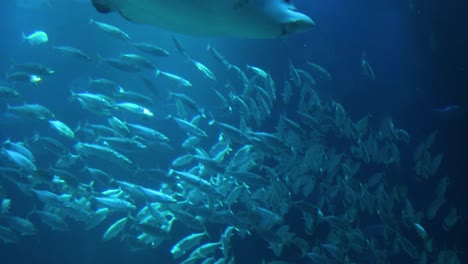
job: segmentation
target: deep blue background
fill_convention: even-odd
[[[465,165],[468,155],[467,151],[468,63],[468,5],[462,1],[414,0],[412,9],[408,0],[305,1],[296,0],[296,5],[315,20],[317,27],[309,32],[278,40],[244,40],[232,38],[203,38],[178,36],[191,54],[196,54],[197,59],[210,65],[214,65],[212,58],[205,51],[206,44],[211,43],[235,65],[249,64],[269,69],[275,78],[280,80],[286,77],[289,58],[298,68],[305,67],[305,60],[314,61],[328,69],[334,77],[333,82],[323,84],[316,89],[320,97],[341,102],[354,121],[369,112],[378,120],[388,114],[392,116],[396,125],[409,131],[416,144],[432,131],[440,130],[435,150],[445,152],[444,172],[451,180],[449,199],[453,206],[461,209],[464,220],[468,214]],[[47,46],[29,47],[21,43],[21,32],[31,32],[38,29],[48,32],[51,45],[69,45],[78,47],[93,56],[98,53],[106,57],[114,56],[121,52],[134,52],[126,45],[107,36],[88,23],[89,17],[116,25],[126,31],[136,40],[154,42],[175,54],[171,59],[161,59],[157,66],[167,70],[187,75],[194,74],[194,70],[184,66],[183,58],[173,59],[177,55],[168,33],[145,26],[131,24],[114,14],[105,16],[95,12],[91,5],[56,1],[49,7],[38,10],[20,9],[15,6],[13,1],[3,1],[0,5],[0,72],[8,71],[11,60],[21,62],[37,62],[49,64],[60,73],[41,84],[40,88],[30,88],[22,90],[26,97],[35,97],[35,102],[47,104],[55,112],[63,112],[58,118],[74,126],[79,117],[64,113],[73,111],[73,105],[63,103],[63,98],[69,97],[69,90],[78,88],[86,83],[88,77],[107,77],[117,79],[116,72],[100,65],[77,63],[72,68],[68,66],[69,59],[58,56]],[[117,241],[102,243],[101,238],[104,226],[90,232],[61,233],[57,232],[40,232],[38,236],[22,239],[20,245],[0,245],[0,258],[2,263],[154,263],[169,256],[160,256],[151,251],[129,253],[122,244]],[[468,233],[461,224],[457,230],[441,234],[449,248],[456,244],[459,251],[465,252],[466,247],[461,243]],[[364,49],[376,75],[376,81],[366,80],[360,73],[359,61]],[[27,135],[8,130],[9,126],[0,123],[2,138],[7,135],[20,140]],[[433,110],[453,104],[461,106],[461,110],[454,113],[435,114]],[[431,199],[425,191],[421,189],[420,196],[413,194],[416,203],[425,204]],[[122,85],[133,86],[133,81],[125,78]],[[417,182],[408,182],[410,189],[418,189]],[[244,240],[243,246],[256,243]],[[205,97],[200,93],[198,100],[203,101]],[[162,113],[166,109],[156,109]]]

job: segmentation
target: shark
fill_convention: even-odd
[[[299,11],[290,0],[91,0],[93,5],[99,13],[105,13],[116,12],[129,21],[136,23],[149,25],[176,33],[200,36],[231,36],[245,38],[264,39],[279,38],[311,30],[315,25],[314,21],[307,15]]]

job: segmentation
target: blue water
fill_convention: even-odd
[[[89,18],[115,25],[129,34],[133,40],[155,43],[171,52],[171,57],[151,59],[158,68],[190,78],[194,86],[187,93],[201,105],[211,105],[214,99],[208,88],[222,89],[227,78],[219,65],[205,49],[209,42],[235,66],[254,65],[269,71],[279,88],[288,76],[289,60],[298,68],[306,68],[306,60],[318,63],[333,75],[333,81],[321,83],[313,88],[323,100],[333,100],[342,104],[351,119],[356,120],[367,114],[372,114],[372,125],[377,127],[383,118],[390,114],[396,127],[404,129],[411,134],[411,143],[400,148],[402,158],[400,167],[392,170],[391,184],[406,186],[409,198],[417,210],[425,211],[434,197],[433,191],[442,177],[449,177],[450,184],[446,197],[447,202],[433,220],[424,222],[426,229],[436,245],[433,253],[428,254],[431,263],[441,249],[455,249],[463,263],[468,263],[466,240],[468,231],[465,225],[468,214],[465,165],[467,156],[468,114],[468,47],[466,4],[433,0],[417,1],[399,0],[363,1],[315,1],[295,0],[298,9],[311,16],[316,23],[315,29],[283,39],[265,40],[250,40],[227,37],[197,37],[177,35],[189,54],[213,69],[218,78],[217,83],[209,82],[176,52],[170,33],[147,26],[133,24],[123,19],[117,14],[99,15],[90,3],[57,1],[38,9],[20,9],[11,1],[2,1],[0,13],[0,72],[9,72],[11,62],[35,62],[48,65],[56,71],[54,75],[43,79],[38,87],[20,84],[16,88],[24,97],[12,104],[38,103],[46,106],[53,111],[58,119],[75,129],[83,119],[95,123],[103,119],[82,110],[76,102],[69,102],[70,90],[84,90],[89,78],[109,78],[130,89],[146,92],[138,75],[122,73],[104,64],[88,63],[59,55],[51,50],[52,45],[75,46],[96,59],[96,53],[104,57],[112,57],[122,53],[137,52],[134,48],[99,31],[95,26],[88,24]],[[31,216],[39,230],[38,235],[21,238],[17,244],[0,244],[0,263],[175,263],[169,251],[177,239],[164,243],[156,249],[148,249],[132,252],[117,239],[105,242],[101,238],[111,221],[85,233],[78,224],[70,224],[71,232],[52,231],[35,216]],[[434,130],[440,131],[430,153],[446,153],[439,173],[428,181],[420,182],[412,176],[412,153],[415,147]],[[21,141],[32,136],[34,130],[46,135],[53,135],[46,122],[24,122],[4,111],[8,102],[0,101],[0,140],[8,139]],[[242,239],[238,236],[233,237],[232,246],[237,263],[261,263],[262,258],[273,259],[273,255],[266,242],[253,235]],[[167,133],[175,143],[185,138],[173,121],[163,118],[175,112],[175,107],[161,99],[155,99],[154,111],[156,118],[145,123]],[[151,155],[136,154],[133,158],[145,167],[160,166],[164,169],[182,150],[177,145],[173,153],[158,152]],[[13,191],[7,192],[13,203],[11,213],[24,216],[38,201]],[[21,34],[43,29],[50,37],[47,45],[31,46],[21,42]],[[461,218],[456,226],[448,232],[442,228],[443,219],[451,207],[457,208]],[[367,80],[361,73],[360,60],[364,49],[376,76],[376,81]],[[285,248],[282,260],[294,263],[308,263],[295,249]],[[363,217],[363,226],[368,226],[369,237],[380,236],[383,229],[374,220]],[[391,263],[415,263],[403,253],[389,258]],[[293,211],[289,216],[288,223],[300,225],[302,215]],[[264,131],[274,131],[277,122],[272,117],[263,126]],[[45,169],[53,163],[47,156],[38,156],[38,161]],[[275,114],[291,112],[293,106],[275,106]],[[214,225],[207,227],[218,237],[224,229],[222,225]],[[0,178],[0,186],[8,190],[15,190],[14,186]],[[187,233],[186,227],[174,225],[180,237]],[[208,141],[215,142],[217,135],[213,128],[207,128],[213,137]],[[239,118],[232,118],[232,123],[237,126]],[[71,149],[74,142],[64,140]],[[417,241],[418,237],[412,233],[411,238]],[[155,82],[158,87],[168,84]],[[108,164],[110,171],[118,170]],[[214,115],[225,115],[219,110]],[[9,84],[0,80],[0,86]]]

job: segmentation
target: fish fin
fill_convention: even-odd
[[[96,52],[97,60],[97,64],[101,64],[102,63],[104,59],[101,55],[100,53]]]
[[[96,10],[101,13],[105,14],[109,13],[113,11],[111,7],[106,3],[108,1],[102,0],[92,0],[92,3]]]
[[[35,202],[33,202],[33,206],[32,206],[33,208],[26,214],[29,218],[29,216],[38,212],[37,206]]]
[[[22,36],[21,43],[22,44],[26,41],[27,37],[24,32],[22,32]]]
[[[130,22],[133,22],[132,19],[131,19],[123,14],[120,10],[119,13],[125,20],[126,20]]]

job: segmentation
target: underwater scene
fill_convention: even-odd
[[[95,264],[100,263],[243,263],[247,264],[330,263],[426,263],[447,264],[468,263],[467,242],[468,193],[465,168],[468,155],[468,45],[466,4],[431,0],[322,1],[254,0],[7,0],[1,2],[0,87],[0,264],[39,263]]]

